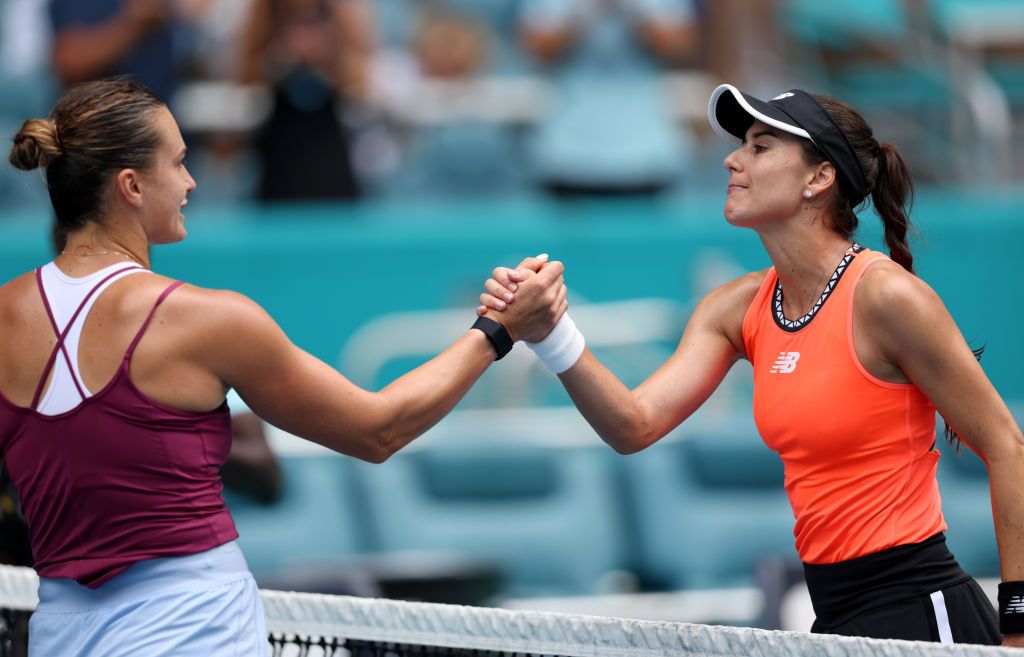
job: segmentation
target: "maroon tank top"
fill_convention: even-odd
[[[222,496],[220,469],[229,453],[231,441],[230,415],[226,404],[211,412],[196,412],[174,409],[149,398],[134,385],[129,374],[130,359],[158,307],[181,282],[175,282],[163,291],[130,344],[115,375],[103,389],[88,398],[75,380],[83,399],[77,407],[57,415],[44,415],[35,410],[49,373],[57,357],[70,358],[63,344],[69,329],[61,332],[57,327],[37,269],[40,292],[58,340],[39,381],[31,408],[15,406],[0,393],[0,450],[21,499],[22,510],[28,524],[37,573],[42,577],[69,578],[95,589],[139,560],[191,554],[210,549],[237,538],[237,533]],[[103,283],[126,270],[122,268],[99,282],[77,308],[75,318]]]

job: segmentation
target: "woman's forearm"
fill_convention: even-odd
[[[633,391],[629,390],[616,376],[600,363],[587,348],[576,364],[558,377],[580,412],[601,438],[619,453],[630,454],[644,448],[662,436],[654,434],[650,414]]]
[[[426,363],[395,380],[377,393],[383,407],[381,415],[383,419],[376,435],[376,441],[380,449],[381,461],[386,459],[433,426],[452,410],[495,359],[494,349],[481,331],[470,330],[440,354]]]
[[[999,550],[1001,577],[1003,581],[1024,581],[1024,490],[1020,485],[1020,476],[1024,469],[1024,444],[1019,435],[1012,445],[995,453],[987,454],[994,523]]]

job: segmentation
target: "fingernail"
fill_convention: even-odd
[[[514,282],[510,282],[509,285],[509,289],[514,292],[518,289],[518,285]]]
[[[536,256],[536,259],[540,260],[544,260],[548,259],[549,255],[548,253],[543,253]]]
[[[506,302],[510,303],[512,302],[514,298],[512,294],[507,294],[503,295],[503,297]]]

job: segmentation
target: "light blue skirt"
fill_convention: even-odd
[[[97,589],[90,589],[66,578],[40,578],[38,608],[31,617],[29,627],[29,657],[173,657],[215,657],[268,656],[270,652],[262,604],[256,584],[236,543],[231,542],[208,551],[188,556],[147,560],[138,562]]]

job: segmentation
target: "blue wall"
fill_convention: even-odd
[[[336,366],[342,344],[360,325],[377,316],[403,310],[466,307],[468,326],[482,281],[496,264],[515,264],[521,257],[546,251],[567,264],[566,279],[572,293],[591,302],[655,296],[690,304],[701,290],[709,261],[736,271],[769,266],[755,234],[728,226],[721,216],[721,194],[715,193],[659,201],[620,203],[598,202],[558,203],[534,201],[342,205],[195,211],[188,213],[189,238],[182,244],[156,248],[154,268],[199,285],[240,290],[264,306],[297,344]],[[1024,321],[1024,299],[1018,290],[1020,247],[1024,242],[1024,193],[929,190],[921,191],[914,215],[924,237],[915,244],[919,273],[940,293],[969,342],[989,345],[983,364],[998,389],[1009,399],[1024,399],[1024,382],[1018,374],[1024,351],[1019,329]],[[0,274],[5,280],[47,259],[47,214],[0,215]],[[879,245],[878,221],[868,213],[861,241],[870,246]]]

